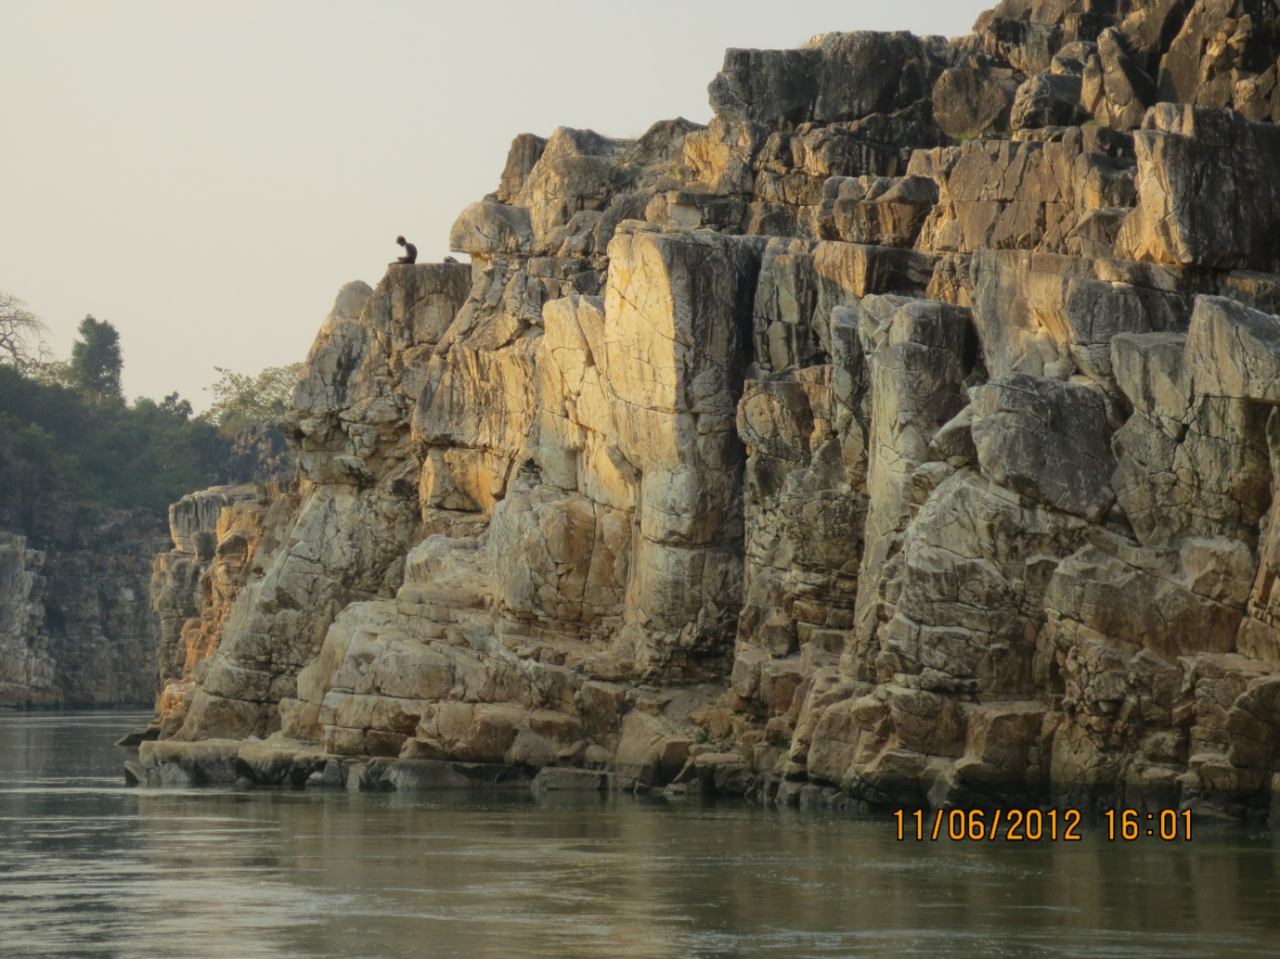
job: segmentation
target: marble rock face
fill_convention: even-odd
[[[1006,0],[960,39],[825,33],[798,51],[730,51],[710,88],[713,122],[662,121],[633,141],[567,128],[516,137],[496,192],[462,211],[450,240],[472,263],[393,266],[377,285],[348,284],[319,332],[285,427],[299,460],[296,481],[275,490],[209,490],[174,507],[174,549],[157,564],[166,740],[146,752],[147,778],[187,777],[197,760],[264,780],[367,787],[535,780],[539,787],[736,793],[789,802],[803,792],[875,802],[981,805],[1088,798],[1203,808],[1240,818],[1266,816],[1280,758],[1280,524],[1273,522],[1280,406],[1280,143],[1274,134],[1275,18],[1254,2]],[[0,589],[22,592],[35,562],[18,544],[0,554]],[[24,640],[29,674],[44,675],[38,645]]]

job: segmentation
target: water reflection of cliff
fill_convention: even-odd
[[[791,812],[736,804],[671,803],[621,796],[536,800],[516,791],[488,797],[472,792],[419,795],[330,791],[124,789],[116,775],[120,752],[109,743],[141,716],[0,713],[0,954],[25,957],[299,959],[521,956],[536,959],[749,956],[1123,956],[1134,959],[1270,955],[1280,935],[1274,904],[1280,884],[1280,840],[1232,826],[1198,826],[1190,845],[1143,839],[1131,844],[1108,843],[1095,825],[1080,843],[897,843],[890,820]]]
[[[137,808],[150,833],[149,854],[160,869],[202,874],[214,893],[183,904],[216,925],[227,919],[219,896],[241,901],[248,886],[264,890],[251,909],[252,926],[277,911],[269,955],[485,956],[902,955],[943,947],[952,956],[989,956],[992,943],[1021,943],[1027,950],[1070,947],[1075,955],[1251,955],[1280,932],[1280,919],[1272,915],[1280,850],[1232,831],[1209,831],[1192,845],[1107,843],[1097,826],[1083,843],[897,843],[887,821],[782,814],[739,806],[676,806],[625,799],[488,804],[460,796],[431,802],[386,795],[140,793]]]

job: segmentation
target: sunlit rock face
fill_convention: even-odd
[[[276,545],[273,538],[289,509],[296,508],[296,498],[276,484],[215,487],[186,497],[170,507],[170,529],[174,548],[156,558],[151,581],[151,601],[160,621],[159,674],[161,689],[158,705],[160,732],[176,732],[186,719],[196,687],[196,678],[219,647],[231,607],[249,578],[262,575],[259,553],[269,553]]]
[[[731,51],[710,90],[713,123],[659,122],[634,142],[567,128],[516,138],[496,192],[462,211],[450,239],[473,263],[393,266],[375,288],[349,283],[319,333],[287,425],[299,462],[296,483],[278,492],[213,490],[176,509],[173,552],[160,562],[166,740],[143,755],[148,779],[233,776],[350,788],[507,782],[538,773],[545,788],[658,788],[796,801],[961,804],[1102,800],[1264,817],[1280,770],[1280,547],[1272,517],[1280,427],[1280,264],[1275,263],[1280,144],[1273,127],[1280,16],[1268,3],[1006,1],[952,42],[900,34],[825,34],[800,51]],[[12,548],[4,589],[20,589],[29,561]]]

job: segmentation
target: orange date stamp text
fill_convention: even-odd
[[[1078,809],[1042,810],[1033,808],[986,811],[969,809],[933,810],[894,810],[895,838],[899,841],[1004,841],[1008,842],[1079,841],[1083,839],[1086,819]],[[1129,809],[1112,809],[1104,812],[1093,821],[1107,840],[1128,842],[1146,838],[1161,841],[1190,841],[1192,833],[1191,812],[1170,810],[1148,812]]]

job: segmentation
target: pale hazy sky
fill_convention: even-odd
[[[125,393],[158,398],[176,389],[201,409],[218,365],[246,373],[302,359],[341,285],[357,278],[376,285],[402,232],[418,245],[420,262],[445,256],[449,227],[464,206],[496,188],[511,137],[525,131],[546,135],[559,125],[589,127],[613,136],[637,136],[660,118],[711,119],[705,91],[728,47],[794,47],[818,32],[879,28],[959,36],[993,0],[636,0],[630,3],[551,0],[368,0],[0,0],[0,135],[0,290],[19,297],[52,328],[54,355],[67,357],[77,324],[86,313],[114,322],[122,335]]]

